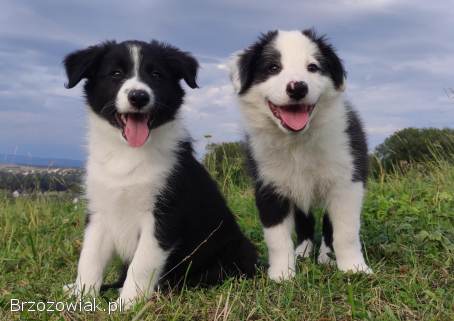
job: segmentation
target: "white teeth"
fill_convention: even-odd
[[[125,123],[127,122],[127,118],[125,114],[121,114],[120,116],[122,121]]]

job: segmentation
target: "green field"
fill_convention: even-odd
[[[149,302],[141,304],[126,313],[109,315],[105,312],[10,312],[10,300],[33,301],[71,301],[63,296],[62,285],[74,281],[77,261],[81,245],[84,217],[84,203],[73,204],[71,195],[38,195],[13,198],[5,192],[0,194],[0,320],[129,320],[134,318],[148,320],[354,320],[454,320],[454,166],[439,164],[412,169],[406,175],[388,174],[370,182],[363,213],[362,237],[368,262],[375,271],[374,275],[356,275],[339,273],[334,267],[316,265],[314,257],[299,261],[296,279],[280,284],[270,282],[263,273],[251,280],[230,280],[214,288],[186,288],[180,291],[157,293]],[[262,260],[266,260],[266,252],[254,202],[252,190],[224,184],[224,189],[231,207],[246,233],[258,247]],[[103,308],[116,298],[117,293],[112,290],[99,299]],[[107,278],[111,280],[116,278],[116,269],[110,268]]]

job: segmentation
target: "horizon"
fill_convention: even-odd
[[[86,111],[80,85],[70,91],[63,87],[66,80],[61,62],[66,54],[107,39],[156,39],[168,42],[193,54],[201,64],[198,80],[201,88],[193,91],[184,85],[187,95],[181,112],[185,124],[194,140],[198,158],[204,153],[206,144],[241,140],[243,133],[240,115],[227,72],[226,61],[233,52],[244,48],[255,41],[260,33],[275,29],[303,29],[315,27],[319,34],[326,34],[342,59],[348,72],[346,98],[352,102],[364,121],[369,143],[369,152],[393,132],[408,127],[453,128],[454,102],[452,70],[454,70],[454,43],[445,40],[454,38],[454,7],[446,0],[428,4],[424,1],[394,0],[373,0],[362,2],[354,0],[306,1],[302,3],[281,2],[278,7],[271,1],[249,2],[233,1],[180,3],[175,0],[151,3],[140,1],[125,6],[121,1],[98,2],[18,1],[7,0],[0,15],[0,71],[4,76],[0,81],[0,154],[32,155],[36,157],[85,160]]]

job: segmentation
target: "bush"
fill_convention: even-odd
[[[207,152],[203,160],[205,166],[213,177],[217,180],[220,185],[224,190],[232,186],[244,187],[250,183],[245,164],[246,163],[245,148],[243,143],[239,142],[230,142],[226,143],[218,143],[220,144],[213,143],[206,145]]]
[[[446,128],[445,129],[429,128],[407,128],[396,132],[386,139],[383,143],[376,147],[375,151],[370,157],[370,162],[371,174],[376,177],[381,172],[387,172],[395,170],[404,171],[407,166],[411,163],[421,163],[443,161],[454,163],[454,130]]]

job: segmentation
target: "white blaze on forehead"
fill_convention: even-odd
[[[152,91],[150,87],[145,83],[141,81],[139,72],[142,59],[142,55],[140,45],[133,44],[128,46],[128,48],[133,67],[132,68],[132,72],[130,78],[124,81],[118,92],[116,100],[116,105],[118,112],[123,113],[130,112],[134,110],[130,104],[128,99],[128,95],[131,90],[143,90],[148,93],[150,97],[150,101],[148,105],[148,110],[153,105],[154,101],[154,96]],[[143,109],[147,111],[147,107]]]
[[[141,56],[140,47],[137,45],[128,45],[128,47],[131,57],[133,64],[133,76],[139,78],[139,71]]]
[[[316,56],[319,51],[317,45],[300,31],[279,31],[274,43],[275,48],[278,50],[281,56],[281,61],[283,69],[283,72],[290,73],[294,73],[301,76],[301,72],[307,73],[307,65],[311,63],[317,63]]]

